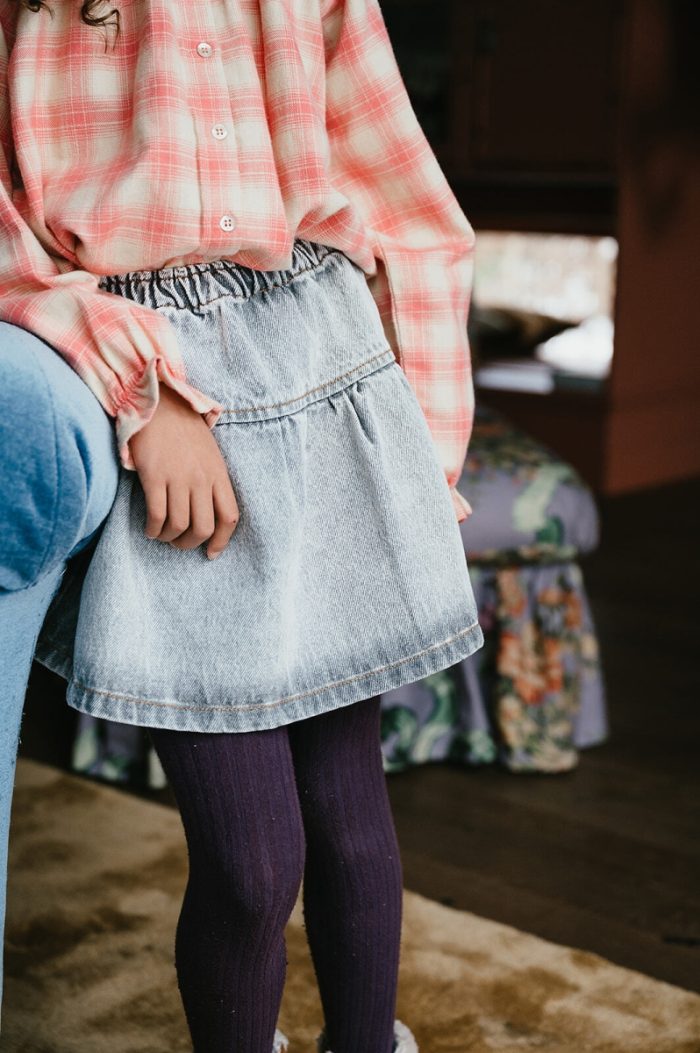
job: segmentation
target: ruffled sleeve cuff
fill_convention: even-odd
[[[468,518],[473,513],[473,509],[467,499],[461,495],[456,487],[450,487],[450,492],[457,517],[457,521],[461,522]]]
[[[145,367],[125,386],[120,387],[118,395],[113,399],[111,412],[115,419],[115,427],[120,461],[125,469],[136,470],[128,444],[131,438],[152,419],[159,401],[159,383],[164,382],[181,396],[192,408],[203,416],[206,424],[212,429],[224,409],[223,405],[190,385],[184,377],[176,372],[162,355],[157,355],[147,361]]]

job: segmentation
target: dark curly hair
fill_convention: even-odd
[[[103,27],[112,27],[116,28],[115,40],[120,30],[120,14],[116,7],[101,15],[94,14],[95,9],[100,7],[105,0],[82,0],[80,15],[83,22],[90,26]],[[47,9],[53,17],[53,12],[46,0],[19,0],[22,5],[31,11],[36,12],[43,8]]]

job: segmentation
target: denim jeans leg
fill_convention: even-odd
[[[22,712],[34,648],[44,615],[61,577],[61,567],[57,566],[31,587],[12,593],[0,593],[0,661],[3,671],[0,711],[0,936],[4,931],[8,837],[12,796]],[[3,986],[2,962],[0,958],[0,1000]]]
[[[67,560],[81,550],[97,534],[114,501],[119,476],[118,455],[112,421],[82,379],[50,345],[21,327],[0,321],[0,941],[4,932],[8,831],[21,718],[34,649],[47,609],[60,583]],[[0,1000],[2,995],[2,960],[0,955]]]

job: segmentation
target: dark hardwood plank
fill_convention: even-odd
[[[660,940],[654,934],[629,927],[613,918],[583,909],[575,900],[554,904],[535,889],[515,887],[503,876],[483,873],[476,859],[472,868],[468,869],[402,847],[405,886],[427,897],[539,936],[556,943],[596,953],[609,960],[688,989],[697,990],[697,949]]]
[[[608,699],[610,737],[607,743],[581,752],[577,769],[557,775],[516,775],[494,767],[471,771],[450,765],[428,765],[392,776],[388,783],[403,855],[406,887],[564,944],[596,951],[618,963],[694,990],[700,990],[700,658],[700,480],[690,480],[642,492],[600,499],[601,545],[581,562],[600,639]]]

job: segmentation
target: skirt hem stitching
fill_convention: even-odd
[[[276,704],[273,710],[268,704],[262,712],[251,707],[236,710],[232,707],[206,707],[213,718],[206,727],[189,725],[202,719],[185,707],[178,709],[168,705],[160,709],[149,703],[134,703],[116,698],[110,704],[107,696],[97,697],[90,689],[74,690],[76,682],[70,683],[66,701],[71,708],[95,717],[133,725],[220,732],[260,730],[316,715],[363,698],[392,690],[454,665],[468,657],[483,645],[483,632],[478,621],[444,642],[420,651],[396,662],[379,667],[373,671],[332,683],[310,696]]]

